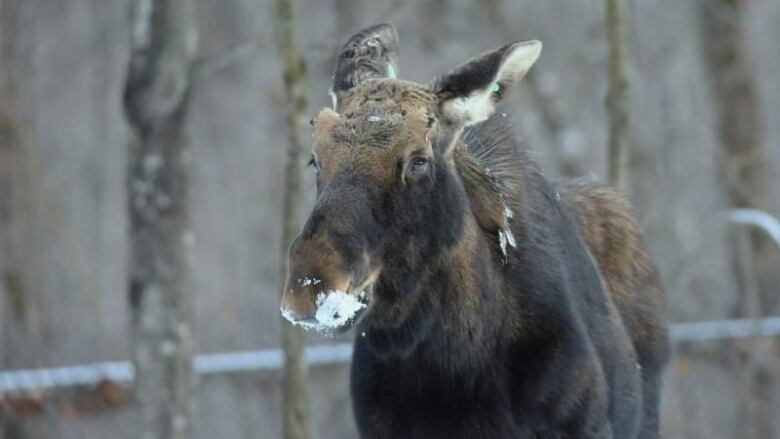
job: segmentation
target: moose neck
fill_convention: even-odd
[[[440,206],[433,210],[441,216],[432,222],[429,239],[432,248],[415,258],[399,258],[392,269],[381,277],[377,286],[383,296],[398,298],[401,303],[405,297],[412,296],[414,300],[398,308],[401,322],[381,327],[373,326],[366,333],[366,338],[377,358],[393,361],[413,358],[439,365],[443,371],[451,372],[482,367],[489,359],[496,348],[497,333],[506,322],[506,309],[502,284],[497,275],[501,262],[497,260],[494,251],[494,245],[479,227],[471,211],[467,195],[458,177],[451,173],[437,178],[437,184],[442,185],[438,202]]]
[[[442,281],[438,290],[434,284],[424,287],[435,292],[437,321],[431,329],[427,343],[422,345],[423,356],[431,362],[439,362],[448,371],[459,371],[483,367],[494,355],[499,332],[507,319],[504,314],[507,309],[500,277],[496,275],[498,270],[491,243],[488,242],[471,214],[466,212],[462,238],[452,251],[447,261],[439,266]]]

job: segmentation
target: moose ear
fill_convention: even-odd
[[[494,111],[496,103],[505,97],[511,85],[523,78],[537,60],[542,50],[542,43],[536,40],[509,44],[493,51],[486,52],[470,60],[449,73],[442,76],[435,81],[433,88],[439,99],[441,113],[445,121],[452,126],[459,128],[485,121]]]
[[[342,94],[365,80],[380,78],[393,78],[397,77],[398,36],[394,26],[383,23],[368,27],[358,32],[349,39],[339,52],[334,73],[331,95],[333,99],[333,106],[336,110],[338,101]]]

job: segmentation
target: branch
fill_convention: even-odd
[[[199,78],[209,76],[221,70],[226,68],[242,59],[246,58],[252,55],[262,47],[263,43],[261,38],[247,40],[234,45],[228,48],[223,52],[215,56],[199,60],[196,65],[195,77]]]
[[[609,146],[608,157],[608,174],[610,183],[616,186],[625,188],[627,178],[630,148],[629,141],[629,118],[628,81],[626,73],[625,38],[625,32],[622,19],[624,0],[606,0],[608,40],[609,46],[609,89],[606,102],[608,121],[608,142]]]

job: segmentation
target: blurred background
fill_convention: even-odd
[[[780,337],[780,257],[777,218],[780,214],[780,8],[778,0],[627,0],[624,9],[631,151],[626,186],[669,294],[668,318],[675,324],[675,356],[666,374],[662,420],[663,438],[780,438]],[[131,0],[0,0],[0,437],[9,439],[138,438],[143,401],[133,396],[127,361],[133,357],[133,322],[139,315],[128,295],[131,208],[127,186],[137,150],[129,145],[150,140],[129,124],[122,104],[131,52],[141,30],[131,13]],[[195,21],[201,40],[190,72],[179,146],[188,156],[188,219],[181,247],[190,275],[185,291],[190,350],[196,354],[251,351],[255,354],[201,357],[196,386],[187,403],[197,413],[188,420],[193,438],[277,438],[282,436],[281,343],[278,308],[285,222],[285,180],[289,133],[290,76],[284,75],[286,46],[279,44],[279,3],[268,0],[200,0]],[[517,39],[542,39],[545,49],[530,78],[516,88],[503,108],[549,177],[607,176],[608,44],[603,0],[299,0],[292,5],[293,37],[306,68],[305,108],[297,108],[304,121],[330,103],[327,93],[337,48],[358,28],[384,20],[395,24],[401,37],[400,77],[424,83],[480,52]],[[348,335],[335,340],[310,336],[309,345],[331,345],[310,368],[308,378],[311,438],[356,438],[348,393]],[[311,205],[313,183],[306,175],[303,211]],[[309,134],[303,127],[300,143],[306,144]]]

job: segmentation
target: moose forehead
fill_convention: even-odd
[[[348,116],[366,106],[371,104],[390,112],[407,112],[424,109],[430,109],[434,103],[436,98],[428,88],[420,84],[406,80],[382,78],[363,82],[357,85],[347,93],[343,93],[336,105],[339,112]]]
[[[418,150],[429,148],[429,132],[434,119],[434,109],[435,97],[427,88],[416,83],[394,79],[383,79],[365,82],[356,87],[337,104],[338,113],[329,109],[322,110],[314,120],[314,153],[323,168],[349,158],[386,159],[390,156],[402,157],[415,152],[426,153]]]

